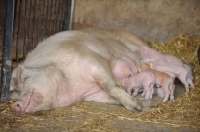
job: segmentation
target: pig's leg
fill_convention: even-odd
[[[144,89],[141,95],[144,96],[145,96],[145,91]]]
[[[132,96],[136,96],[138,94],[139,88],[135,88],[133,93]]]
[[[110,68],[109,64],[103,60],[102,61],[94,62],[92,67],[91,74],[96,82],[97,83],[106,91],[107,91],[108,94],[115,99],[128,110],[134,112],[135,112],[135,109],[140,110],[145,107],[148,107],[155,106],[155,103],[147,100],[138,101],[135,97],[133,97],[127,93],[124,89],[120,88],[115,80],[115,79]],[[96,65],[95,67],[93,66]]]
[[[114,98],[109,95],[105,90],[101,90],[103,91],[97,92],[97,93],[92,95],[91,97],[87,97],[83,99],[83,101],[87,101],[100,102],[111,104],[120,105],[119,101],[118,101]]]
[[[165,96],[165,91],[160,87],[158,87],[157,90],[157,96],[158,96],[162,98],[166,97]]]
[[[194,84],[192,80],[189,78],[188,77],[187,81],[189,85],[193,88],[194,88]]]
[[[170,100],[174,100],[174,92],[175,86],[172,82],[172,84],[170,84]]]
[[[154,92],[154,83],[151,83],[149,87],[150,87],[151,92],[150,94],[150,98],[151,100]]]
[[[168,99],[170,95],[170,92],[168,86],[169,88],[168,84],[166,87],[166,85],[162,85],[162,89],[163,88],[165,92],[165,96],[163,100],[163,102],[166,102]]]
[[[124,89],[120,88],[117,84],[111,71],[108,65],[95,64],[99,67],[92,70],[92,74],[97,83],[105,90],[114,98],[128,110],[131,111],[135,111],[135,109],[140,110],[141,108],[141,106],[137,100],[133,97],[127,93],[126,93]],[[103,63],[106,64],[106,63],[107,62]]]
[[[186,92],[187,94],[189,91],[188,81],[187,78],[187,74],[183,73],[180,75],[178,75],[178,79],[184,84]]]
[[[144,83],[143,84],[143,85],[145,93],[145,99],[149,99],[150,97],[151,91],[150,86],[151,84],[146,82]]]

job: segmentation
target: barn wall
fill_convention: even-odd
[[[88,27],[118,27],[128,29],[143,37],[145,40],[154,41],[166,41],[171,38],[180,34],[193,34],[198,37],[200,34],[200,0],[75,0],[74,17],[73,29],[82,29]]]

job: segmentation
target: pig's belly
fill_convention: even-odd
[[[90,90],[86,91],[84,95],[83,96],[83,101],[87,101],[102,102],[107,102],[107,99],[108,101],[111,97],[106,91],[99,86],[95,86],[97,87],[90,88]]]

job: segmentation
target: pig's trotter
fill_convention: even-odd
[[[135,89],[132,95],[133,96],[137,96],[138,92],[139,89]]]
[[[142,98],[138,98],[138,102],[140,103],[142,107],[141,106],[141,111],[146,111],[152,108],[152,107],[156,107],[157,105],[157,103],[155,101],[147,99]]]
[[[151,84],[150,87],[151,92],[150,94],[150,98],[151,100],[154,92],[154,84]]]
[[[149,99],[150,97],[150,93],[152,92],[148,91],[147,90],[145,97],[145,99]]]
[[[173,89],[171,90],[170,91],[170,100],[174,100],[174,93],[175,85],[173,83],[171,88]]]
[[[127,93],[122,89],[118,88],[120,87],[116,87],[114,88],[109,92],[112,97],[113,97],[120,102],[121,106],[122,105],[128,110],[132,112],[136,112],[136,110],[141,110],[141,104],[137,101],[135,97],[133,97]]]
[[[188,83],[185,82],[184,84],[186,92],[187,94],[189,91]]]
[[[168,100],[170,93],[166,92],[165,96],[163,100],[163,102],[169,101]]]
[[[141,95],[144,96],[145,94],[145,89]]]
[[[128,110],[134,112],[141,109],[141,105],[138,103],[136,99],[127,93],[126,92],[125,90],[119,87],[115,81],[114,77],[112,77],[112,73],[108,74],[108,71],[104,71],[106,68],[99,69],[101,68],[99,68],[98,70],[93,72],[94,77],[101,87],[104,89],[114,98],[122,105]],[[100,71],[101,69],[102,71]]]

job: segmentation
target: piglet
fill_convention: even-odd
[[[186,91],[187,92],[189,92],[189,89],[188,84],[191,83],[193,87],[193,83],[191,79],[194,76],[190,76],[192,75],[189,70],[188,70],[185,68],[181,66],[167,64],[165,63],[151,62],[149,63],[151,68],[158,71],[165,72],[170,72],[174,73],[179,80],[184,84]],[[189,78],[188,76],[189,74]]]
[[[183,64],[181,60],[174,56],[167,54],[163,54],[152,48],[144,46],[144,47],[141,48],[137,51],[141,56],[143,60],[147,59],[151,59],[153,61],[165,63],[169,63],[175,65],[183,66]]]
[[[156,81],[155,79],[156,83],[156,86],[158,86],[156,87],[161,86],[165,92],[165,98],[164,96],[163,102],[166,102],[168,99],[170,95],[170,100],[173,100],[174,98],[174,89],[175,87],[173,83],[175,78],[165,73],[151,69],[147,63],[141,63],[138,67],[139,72],[151,72],[155,75]]]
[[[164,61],[165,63],[165,59],[163,55],[159,52],[152,48],[144,46],[145,47],[140,48],[137,52],[138,53],[141,55],[142,59],[152,59],[154,61],[162,61],[163,62]]]
[[[122,83],[125,90],[126,90],[130,95],[133,89],[134,91],[132,95],[132,96],[136,96],[137,95],[139,90],[144,88],[144,90],[142,94],[143,97],[145,93],[145,98],[147,99],[151,99],[152,97],[152,95],[154,91],[153,87],[155,83],[155,75],[154,77],[153,73],[149,72],[141,72],[143,73],[139,73],[132,75],[129,77],[125,79],[124,79]]]

